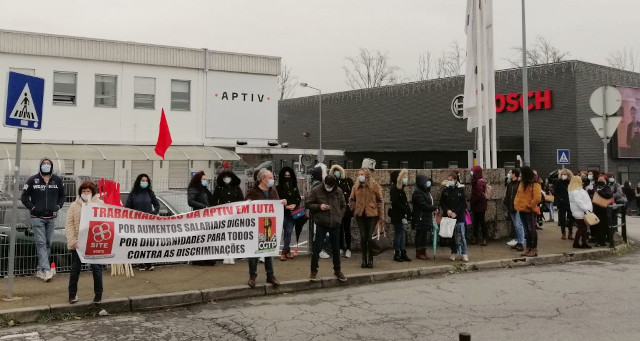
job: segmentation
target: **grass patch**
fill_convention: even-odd
[[[40,315],[36,321],[36,322],[40,324],[44,324],[52,322],[54,319],[54,318],[53,314],[49,313],[41,315]]]
[[[8,317],[4,316],[0,316],[0,328],[5,328],[9,326],[10,319]]]

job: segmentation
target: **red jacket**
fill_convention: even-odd
[[[485,196],[486,186],[486,182],[483,177],[482,170],[481,166],[474,166],[472,169],[473,174],[472,179],[472,188],[470,202],[470,207],[472,212],[485,212],[487,209],[487,200]]]

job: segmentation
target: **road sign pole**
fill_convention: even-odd
[[[603,97],[602,101],[603,105],[603,112],[605,112],[603,116],[603,130],[605,135],[604,136],[602,142],[603,140],[604,148],[604,172],[607,173],[608,171],[608,164],[607,145],[608,141],[607,130],[607,120],[608,114],[606,113],[606,103],[607,97],[606,95],[607,91],[607,86],[605,86],[602,97]]]
[[[13,198],[11,220],[10,232],[9,253],[8,266],[7,299],[13,299],[14,270],[15,258],[15,252],[16,232],[18,220],[18,207],[19,183],[18,181],[20,165],[21,155],[22,129],[18,129],[17,134],[14,175],[13,182]]]

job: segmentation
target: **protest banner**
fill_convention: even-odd
[[[108,264],[179,262],[212,259],[237,258],[246,258],[278,255],[284,210],[280,201],[268,200],[236,202],[169,217],[157,216],[121,207],[109,205],[84,205],[81,214],[77,252],[83,263]]]

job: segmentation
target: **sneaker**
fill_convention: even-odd
[[[322,259],[326,259],[330,258],[330,255],[324,250],[322,250],[319,255],[320,258]]]
[[[78,302],[78,296],[76,295],[73,297],[69,298],[69,302],[70,304],[74,304]]]
[[[319,278],[318,278],[316,273],[310,273],[309,278],[308,276],[309,281],[314,282],[319,280]]]
[[[226,264],[233,265],[235,264],[235,260],[233,258],[229,258],[231,259],[228,259],[228,263]]]
[[[341,249],[340,252],[340,256],[343,257],[344,257],[345,253],[345,251]]]
[[[102,300],[102,294],[95,294],[93,301],[93,303],[100,303]]]
[[[515,246],[517,244],[517,240],[515,239],[513,239],[506,243],[509,246]]]
[[[345,256],[343,257],[347,258],[351,258],[352,255],[350,250],[346,250],[345,252]]]
[[[49,269],[44,271],[45,275],[44,280],[45,282],[49,282],[52,278],[54,275],[53,271]]]
[[[260,257],[259,260],[260,263],[264,263],[265,262],[265,258],[264,257]]]
[[[340,271],[341,272],[336,273],[335,275],[338,279],[338,280],[342,282],[346,282],[347,280],[346,276]]]
[[[456,259],[456,254],[451,254],[449,258],[451,261],[455,261]]]
[[[223,264],[229,264],[228,259],[224,259],[223,262]]]
[[[469,255],[466,254],[462,255],[462,258],[463,262],[468,262],[469,260],[468,256]]]
[[[151,265],[147,265],[146,268],[147,271],[153,271],[155,268],[153,264],[149,264]]]
[[[36,274],[36,278],[37,277],[44,280],[46,276],[44,271],[42,270],[37,270]]]

